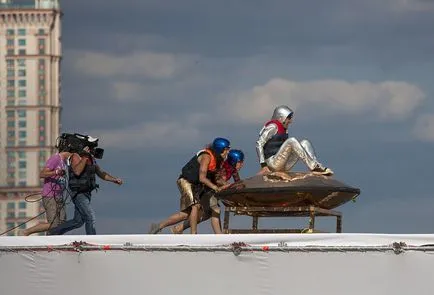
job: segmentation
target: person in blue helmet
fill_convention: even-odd
[[[216,183],[222,187],[222,189],[227,188],[230,184],[231,177],[235,183],[240,180],[239,172],[243,166],[244,162],[244,154],[241,150],[235,149],[231,149],[228,154],[227,158],[224,162],[221,168],[216,175]],[[215,191],[207,190],[201,197],[202,216],[199,218],[198,224],[211,218],[211,225],[215,234],[222,234],[220,219],[220,207],[218,203],[218,200],[215,195]],[[181,234],[182,232],[190,227],[190,222],[187,220],[171,228],[172,233],[177,234]]]
[[[172,215],[158,224],[152,223],[148,233],[155,234],[159,232],[164,228],[182,221],[189,219],[191,226],[191,234],[197,234],[197,224],[200,206],[200,201],[199,196],[203,193],[206,188],[217,192],[222,188],[215,183],[216,172],[220,169],[224,160],[225,160],[230,149],[230,140],[219,137],[214,139],[212,143],[198,152],[185,164],[177,181],[178,188],[181,194],[180,207],[180,211]]]

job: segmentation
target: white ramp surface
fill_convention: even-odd
[[[246,235],[127,235],[81,236],[17,237],[0,237],[0,274],[1,294],[63,295],[92,294],[222,294],[226,295],[233,294],[353,294],[431,294],[434,262],[434,235],[333,234],[250,234]]]

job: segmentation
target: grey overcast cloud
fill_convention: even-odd
[[[245,168],[241,172],[242,178],[254,175],[259,169],[255,148],[258,132],[277,104],[286,104],[295,110],[295,120],[289,131],[292,136],[311,139],[321,161],[334,170],[337,179],[361,189],[361,195],[355,203],[350,202],[339,208],[344,214],[343,231],[349,232],[402,233],[432,233],[434,228],[433,164],[434,124],[433,77],[434,71],[434,0],[318,0],[298,1],[278,0],[260,1],[146,0],[142,1],[77,0],[61,2],[63,12],[62,115],[62,131],[87,133],[100,138],[100,145],[107,150],[99,164],[109,172],[124,179],[124,185],[119,187],[110,183],[102,183],[92,202],[97,215],[97,233],[102,234],[147,233],[150,222],[160,220],[179,209],[179,194],[175,182],[184,163],[198,150],[218,136],[229,137],[233,146],[246,152]],[[280,227],[299,222],[280,218],[262,223]],[[199,233],[211,233],[209,223],[199,225]],[[333,222],[325,219],[317,224],[327,229]],[[239,218],[235,221],[241,225],[251,224],[248,218]],[[83,227],[69,234],[85,233]],[[295,170],[306,170],[299,163]]]

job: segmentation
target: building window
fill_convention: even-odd
[[[15,137],[15,131],[11,130],[7,132],[9,138],[10,137]]]
[[[28,166],[26,166],[26,162],[24,161],[19,161],[19,167],[20,169],[24,169]]]
[[[27,185],[26,181],[19,181],[19,186],[23,186],[22,187]]]
[[[19,87],[26,87],[26,80],[19,80],[18,83]]]
[[[7,127],[11,128],[9,127],[15,127],[15,121],[8,121],[7,123]]]
[[[45,39],[38,39],[38,45],[41,46],[45,46]]]
[[[25,128],[26,126],[26,121],[19,121],[18,126],[21,128]]]
[[[7,39],[7,46],[14,46],[14,39]]]
[[[8,111],[10,110],[6,111],[7,115],[7,118],[14,118],[15,114],[14,115],[14,111]]]
[[[18,117],[22,118],[26,117],[26,110],[19,110],[17,111]]]
[[[12,29],[8,29],[7,31],[7,35],[10,36],[14,35],[14,30]]]
[[[15,168],[15,158],[8,158],[8,163],[7,167],[10,168]],[[8,172],[9,177],[13,178],[15,177],[15,173],[14,172],[10,172],[9,174]]]
[[[15,202],[8,202],[7,207],[7,209],[15,209]]]
[[[18,76],[23,77],[27,76],[26,75],[26,70],[24,69],[19,69],[18,72]]]
[[[39,48],[39,54],[43,55],[43,54],[47,53],[45,51],[45,47],[41,48]]]
[[[25,218],[26,216],[26,212],[19,212],[18,215],[19,218]]]
[[[18,29],[18,35],[23,36],[27,35],[26,34],[26,29]]]
[[[9,79],[11,80],[7,80],[7,87],[14,87],[15,85],[15,80]]]
[[[45,34],[45,30],[41,28],[38,30],[38,35],[44,35]]]
[[[18,157],[21,159],[25,159],[26,158],[26,154],[25,151],[18,151]]]
[[[12,59],[7,59],[6,63],[7,61],[7,67],[13,67],[14,65],[14,60]]]
[[[19,49],[18,51],[18,55],[26,55],[26,50],[24,49]]]
[[[8,90],[7,93],[7,98],[14,98],[15,96],[15,91],[13,90]]]
[[[19,46],[25,46],[26,44],[26,40],[24,39],[19,39],[18,42]]]
[[[27,96],[26,91],[27,90],[19,90],[18,92],[18,96],[22,98],[22,97],[26,97]]]
[[[26,138],[27,136],[26,131],[19,131],[19,138],[22,139]]]
[[[7,218],[15,218],[15,212],[13,211],[9,212],[7,212]]]
[[[26,177],[26,171],[25,170],[23,171],[19,171],[19,178],[21,179],[25,179]]]
[[[8,49],[7,51],[7,55],[12,56],[10,55],[14,55],[14,49]]]
[[[14,69],[8,69],[7,72],[7,77],[14,77],[15,76],[15,72]]]
[[[18,59],[17,62],[19,66],[25,66],[25,59]]]

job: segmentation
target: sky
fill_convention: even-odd
[[[182,167],[194,153],[219,136],[229,138],[233,147],[242,149],[247,156],[241,178],[253,176],[259,169],[254,143],[263,124],[269,119],[275,106],[285,104],[295,110],[294,122],[289,129],[290,135],[300,139],[307,138],[312,142],[321,162],[334,170],[336,179],[362,190],[359,198],[338,208],[344,215],[343,232],[390,233],[432,233],[434,229],[433,163],[434,127],[433,75],[434,71],[434,0],[310,0],[306,1],[272,0],[267,1],[135,0],[61,1],[63,14],[62,33],[63,52],[62,71],[62,132],[80,132],[100,138],[100,146],[106,149],[104,158],[98,162],[102,168],[125,181],[121,187],[105,182],[92,199],[97,218],[97,233],[102,234],[146,233],[151,222],[160,221],[179,209],[179,196],[176,181]],[[306,220],[270,219],[260,222],[259,226],[284,227],[307,224]],[[333,230],[333,220],[324,218],[317,222],[318,229]],[[236,217],[233,225],[250,226],[250,218]],[[209,222],[199,225],[199,233],[211,233]],[[307,171],[305,165],[297,164],[296,171]],[[83,228],[70,233],[85,233]]]

